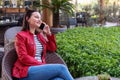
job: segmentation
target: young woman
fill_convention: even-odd
[[[73,80],[73,78],[65,65],[61,64],[46,64],[45,60],[46,52],[49,51],[53,52],[56,51],[56,45],[55,36],[52,34],[51,33],[48,25],[47,25],[43,22],[42,22],[40,13],[34,10],[27,10],[26,14],[24,18],[22,31],[18,32],[15,39],[15,46],[18,57],[18,58],[14,65],[12,73],[13,77],[19,78],[19,80]],[[44,23],[45,27],[44,26],[43,30],[38,27],[42,24],[40,23]]]

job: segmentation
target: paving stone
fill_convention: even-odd
[[[98,80],[97,76],[88,76],[86,77],[77,78],[74,80]],[[111,77],[111,80],[120,80],[120,78],[117,78]]]

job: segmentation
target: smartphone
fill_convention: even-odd
[[[39,28],[40,28],[42,31],[45,26],[44,22],[43,24],[42,22]]]

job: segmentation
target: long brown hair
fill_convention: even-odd
[[[26,13],[23,19],[23,23],[22,28],[23,26],[22,31],[26,31],[29,30],[29,24],[27,20],[28,19],[30,18],[33,12],[37,12],[39,11],[35,10],[28,9],[26,12]],[[35,31],[35,33],[39,33],[37,32]]]

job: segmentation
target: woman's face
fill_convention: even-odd
[[[31,16],[28,20],[29,26],[33,28],[38,28],[42,22],[40,13],[38,12],[33,12]]]

